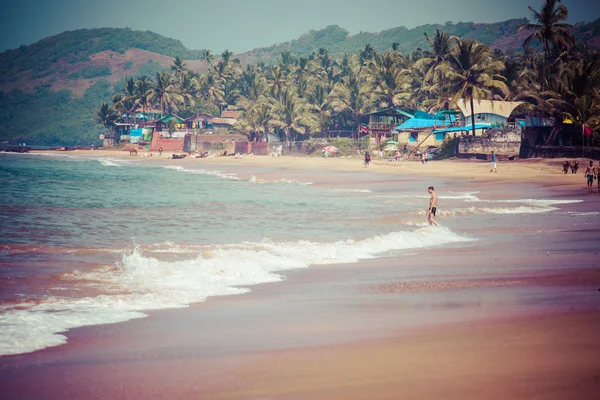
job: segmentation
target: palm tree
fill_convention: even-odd
[[[323,84],[316,84],[312,90],[308,92],[306,97],[308,105],[308,109],[315,114],[315,119],[314,127],[323,132],[327,132],[331,122],[332,111],[331,104],[331,96],[332,90]]]
[[[431,49],[426,57],[421,58],[415,62],[414,68],[423,70],[425,74],[425,80],[431,83],[434,79],[434,73],[437,67],[449,57],[451,50],[451,38],[449,34],[438,29],[433,39],[428,36],[427,33],[424,34],[430,45]]]
[[[201,56],[201,60],[205,62],[207,66],[208,67],[212,66],[212,62],[214,59],[214,54],[210,51],[212,50],[203,50]]]
[[[296,97],[293,91],[286,88],[282,91],[279,99],[274,108],[276,119],[272,122],[277,126],[283,128],[286,140],[291,141],[296,138],[295,132],[299,131],[301,128],[302,113],[304,112],[303,105],[300,99]]]
[[[149,93],[152,86],[152,81],[149,80],[147,76],[141,76],[136,80],[134,88],[134,92],[135,100],[138,105],[142,107],[142,112],[145,117],[146,109],[150,103],[148,99]]]
[[[341,82],[336,86],[332,95],[332,100],[331,105],[336,112],[347,112],[353,117],[357,138],[360,134],[360,117],[370,110],[371,104],[371,95],[370,86],[367,80],[365,73],[360,66],[353,68],[347,76],[343,78]]]
[[[391,107],[398,106],[405,97],[404,90],[405,86],[403,70],[398,55],[394,53],[387,52],[376,55],[373,62],[372,69],[373,78],[372,81],[372,87],[373,93],[379,107]]]
[[[231,57],[235,54],[227,49],[221,53],[222,60],[225,64],[229,64],[230,60],[231,62]]]
[[[475,123],[474,100],[492,98],[495,93],[500,92],[506,96],[509,92],[503,77],[499,73],[503,71],[505,67],[502,61],[494,60],[489,47],[472,39],[462,39],[456,38],[456,43],[447,60],[438,66],[438,85],[440,80],[449,87],[454,96],[450,104],[455,104],[460,99],[468,100],[470,104],[472,129],[475,136]]]
[[[157,72],[154,84],[150,89],[148,95],[148,99],[150,103],[158,105],[165,115],[178,108],[178,105],[184,103],[184,97],[178,91],[172,75],[165,71],[163,72]]]
[[[276,99],[279,99],[282,93],[290,84],[286,75],[283,69],[278,66],[274,66],[269,69],[267,76],[267,82],[270,92],[271,96]]]
[[[589,127],[593,127],[600,123],[600,93],[598,88],[600,88],[600,58],[589,60],[577,60],[563,66],[556,92],[546,92],[542,94],[556,115],[557,113],[561,118],[568,118],[575,124],[580,126],[584,125]],[[547,144],[552,144],[557,131],[548,138]]]
[[[173,63],[170,68],[175,74],[177,76],[182,73],[185,69],[185,65],[184,61],[181,57],[177,56],[174,59]]]
[[[118,116],[116,112],[109,104],[105,103],[101,103],[96,111],[96,115],[94,119],[96,123],[102,125],[109,130],[110,133],[114,133],[113,129],[114,129],[116,121],[118,120]]]
[[[257,124],[261,127],[261,131],[264,133],[266,142],[270,141],[269,140],[269,135],[270,131],[273,126],[273,120],[272,111],[273,107],[266,101],[262,101],[255,105],[256,116],[256,120]]]
[[[266,80],[262,74],[258,72],[256,68],[253,66],[248,65],[245,71],[241,74],[239,82],[239,93],[242,105],[248,108],[264,94],[266,90]]]
[[[573,37],[570,31],[572,25],[561,22],[568,18],[568,9],[558,0],[545,0],[539,13],[529,5],[529,8],[533,14],[534,23],[525,24],[519,27],[518,32],[522,30],[531,31],[531,34],[524,41],[524,47],[529,47],[532,41],[536,39],[542,44],[544,53],[542,73],[542,90],[545,90],[547,83],[547,69],[552,48],[565,48],[574,43]]]

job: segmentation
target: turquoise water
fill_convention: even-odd
[[[384,256],[405,254],[435,246],[472,246],[475,241],[514,240],[512,228],[524,221],[531,227],[547,225],[547,213],[554,213],[557,226],[580,216],[561,211],[557,204],[577,203],[581,200],[542,200],[497,197],[493,201],[440,180],[381,177],[374,174],[314,171],[315,184],[308,174],[263,167],[240,174],[240,168],[205,166],[201,162],[139,161],[102,156],[0,154],[0,282],[0,355],[23,353],[66,343],[65,331],[80,326],[119,322],[145,317],[147,310],[186,307],[212,296],[245,294],[252,285],[284,280],[283,271],[319,264],[340,264]],[[424,211],[428,201],[426,189],[432,182],[440,186],[440,215],[444,228],[427,227]]]
[[[3,211],[1,217],[9,223],[2,224],[0,235],[4,243],[42,243],[52,246],[121,247],[127,243],[147,244],[167,241],[197,244],[237,243],[243,241],[255,241],[265,239],[280,240],[366,237],[382,231],[380,224],[369,224],[369,217],[387,211],[385,206],[362,196],[349,196],[347,192],[336,192],[297,183],[278,182],[258,184],[236,179],[234,176],[204,171],[179,170],[171,167],[142,165],[117,161],[79,158],[37,156],[6,156],[0,158],[1,189],[4,194],[0,205]]]

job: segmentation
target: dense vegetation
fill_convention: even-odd
[[[243,67],[231,52],[225,51],[217,61],[209,51],[202,56],[209,67],[208,74],[197,74],[187,69],[183,60],[176,57],[170,71],[158,73],[153,78],[143,77],[129,80],[123,90],[112,97],[112,104],[104,103],[98,111],[97,121],[110,127],[117,115],[128,114],[150,105],[162,109],[164,113],[177,113],[184,118],[198,111],[222,110],[232,108],[243,110],[242,118],[236,130],[245,132],[251,140],[275,133],[283,140],[309,139],[316,133],[326,133],[335,127],[358,132],[360,117],[369,111],[392,106],[428,112],[456,107],[456,103],[461,98],[471,102],[481,99],[524,100],[528,103],[523,109],[554,119],[558,127],[566,117],[579,126],[584,124],[597,131],[600,120],[600,57],[598,52],[587,49],[572,36],[572,27],[564,22],[569,11],[558,0],[547,0],[540,12],[533,10],[533,23],[524,23],[515,29],[525,33],[524,52],[507,55],[471,38],[461,38],[438,30],[434,37],[424,36],[428,44],[427,49],[404,54],[396,44],[389,50],[380,52],[368,43],[356,54],[336,58],[324,47],[303,57],[284,51],[277,65],[269,65],[263,62]],[[341,37],[345,32],[337,31],[336,35]],[[549,141],[557,138],[554,133]]]
[[[224,108],[233,107],[244,111],[243,125],[239,127],[253,137],[267,131],[291,138],[307,137],[334,129],[356,130],[359,112],[390,104],[427,111],[443,108],[453,97],[453,89],[443,84],[442,69],[446,75],[458,66],[447,58],[471,37],[484,45],[484,59],[502,63],[495,80],[506,85],[508,93],[497,86],[477,94],[484,98],[524,99],[549,115],[564,101],[569,101],[583,93],[573,94],[566,71],[579,62],[587,73],[596,69],[597,53],[586,49],[585,43],[598,45],[600,20],[571,27],[570,31],[578,43],[553,44],[546,51],[542,40],[531,40],[525,54],[522,47],[525,30],[518,34],[517,29],[528,21],[521,19],[492,24],[464,23],[422,26],[414,29],[396,28],[378,33],[362,33],[352,36],[336,25],[310,32],[294,41],[239,55],[238,62],[229,51],[216,57],[208,50],[191,52],[178,41],[150,32],[133,31],[129,29],[93,29],[68,32],[0,54],[0,86],[9,82],[13,88],[22,80],[30,80],[39,86],[33,91],[0,92],[0,139],[50,144],[90,144],[104,128],[93,124],[97,104],[103,102],[120,111],[135,106],[141,109],[142,91],[160,85],[161,94],[152,95],[153,105],[186,116],[200,110],[217,114]],[[149,61],[135,72],[132,61],[126,61],[121,72],[89,61],[91,55],[104,50],[122,53],[130,48],[138,48],[180,58],[169,74],[157,61]],[[67,91],[52,92],[49,88],[69,86],[60,82],[78,83],[82,78],[94,84],[81,100]],[[201,59],[209,69],[209,73],[199,74],[187,70],[183,59]],[[101,79],[121,75],[126,71],[127,76],[111,86]],[[586,84],[594,84],[593,73]],[[430,68],[444,61],[444,66]],[[506,50],[491,50],[495,46]],[[255,126],[261,120],[262,128]],[[569,114],[576,111],[561,110]]]
[[[65,90],[56,92],[43,88],[39,88],[33,93],[27,93],[17,90],[6,93],[0,92],[0,119],[2,123],[2,139],[7,140],[15,138],[28,144],[39,144],[52,145],[56,144],[69,145],[89,145],[98,141],[98,135],[100,128],[94,121],[94,111],[99,102],[106,101],[112,92],[112,86],[107,80],[100,80],[86,91],[82,99],[73,98],[71,91]]]

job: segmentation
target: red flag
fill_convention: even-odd
[[[361,127],[361,133],[368,133],[368,129],[367,126],[363,125]]]
[[[584,125],[583,124],[583,128],[585,136],[590,136],[592,134],[592,130],[588,127]]]

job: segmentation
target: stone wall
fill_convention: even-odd
[[[521,149],[519,156],[521,158],[534,158],[538,157],[545,158],[581,158],[600,159],[600,148],[592,147],[587,147],[583,148],[580,146],[531,146],[524,143]]]
[[[459,137],[459,143],[458,148],[459,156],[478,154],[488,154],[492,151],[499,155],[514,156],[519,155],[521,144],[521,134],[520,130],[497,128],[499,129],[491,129],[486,132],[485,136],[463,136]]]
[[[185,136],[185,140],[183,148],[184,151],[189,153],[198,152],[214,151],[215,146],[218,142],[227,144],[224,150],[217,150],[221,152],[227,150],[228,154],[235,152],[235,141],[240,141],[247,142],[247,137],[243,135],[226,135],[204,134],[189,134]]]

